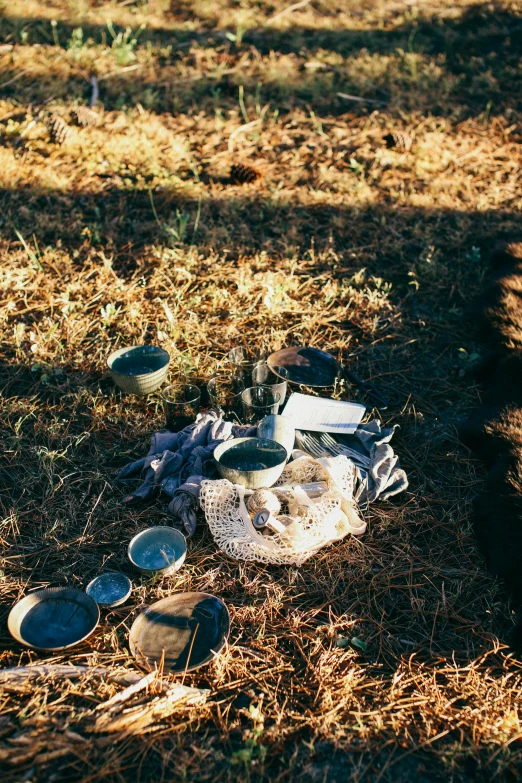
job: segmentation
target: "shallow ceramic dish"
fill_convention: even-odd
[[[131,563],[143,573],[152,574],[170,575],[179,569],[185,561],[187,549],[186,539],[180,531],[168,526],[159,526],[149,528],[136,535],[131,541],[128,547],[128,556]]]
[[[280,368],[286,368],[285,376],[289,383],[312,388],[334,388],[339,380],[343,378],[359,389],[372,404],[383,409],[400,405],[403,398],[401,394],[396,393],[393,389],[377,386],[371,380],[364,381],[346,367],[342,366],[331,354],[313,347],[288,347],[280,350],[270,355],[267,360],[267,364],[275,375],[284,379]]]
[[[119,349],[111,354],[106,362],[108,366],[115,384],[125,392],[140,395],[145,395],[155,391],[162,385],[166,377],[170,361],[170,355],[163,349],[157,346],[143,345]]]
[[[244,486],[249,489],[255,489],[272,486],[280,477],[287,460],[287,449],[276,441],[264,438],[254,437],[244,437],[229,440],[222,443],[214,449],[214,457],[219,475],[233,483]]]
[[[228,611],[224,603],[218,598],[209,594],[196,592],[174,594],[150,606],[136,618],[131,628],[129,639],[130,650],[140,664],[149,670],[159,666],[172,672],[191,671],[211,661],[222,650],[228,638],[230,629],[230,620]]]
[[[116,607],[124,603],[128,598],[132,589],[132,583],[130,579],[122,573],[114,572],[107,572],[101,574],[92,580],[86,587],[86,593],[95,600],[98,605],[108,608]]]
[[[8,619],[8,628],[12,636],[21,643],[32,648],[45,651],[57,651],[66,649],[86,639],[95,629],[99,621],[100,612],[97,603],[83,591],[73,588],[61,587],[42,589],[29,594],[12,607]]]

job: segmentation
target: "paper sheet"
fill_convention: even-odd
[[[365,406],[361,404],[335,400],[297,393],[292,393],[287,402],[282,415],[290,420],[296,429],[333,433],[353,434],[361,420],[366,410]]]

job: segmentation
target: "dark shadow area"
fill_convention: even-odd
[[[103,563],[136,577],[129,565],[126,547],[136,527],[165,524],[164,499],[130,508],[122,502],[123,492],[114,480],[121,465],[146,453],[155,422],[149,400],[126,395],[103,401],[85,385],[85,376],[76,378],[66,394],[36,383],[29,369],[14,361],[0,362],[0,392],[4,451],[0,467],[0,509],[6,517],[14,508],[24,523],[14,545],[17,556],[11,560],[6,549],[1,566],[8,575],[28,581],[41,581],[78,586],[97,575]],[[387,562],[391,571],[346,569],[327,590],[314,559],[300,567],[301,577],[291,586],[291,602],[273,622],[284,621],[285,611],[311,613],[319,625],[328,624],[329,606],[335,614],[364,613],[366,631],[372,639],[367,658],[368,666],[379,661],[380,672],[392,669],[405,650],[401,639],[408,638],[418,660],[435,667],[433,654],[464,666],[490,647],[493,633],[507,638],[510,628],[509,612],[497,601],[494,614],[481,615],[485,592],[491,590],[491,581],[484,569],[476,572],[469,537],[441,512],[441,493],[446,483],[456,482],[462,470],[449,437],[429,442],[431,462],[427,470],[431,482],[428,491],[420,485],[419,460],[427,435],[410,428],[406,417],[400,422],[407,438],[393,441],[411,480],[409,494],[410,512],[398,518],[390,503],[380,501],[364,543],[379,555],[379,564]],[[412,607],[406,581],[407,573],[421,596],[444,585],[451,595],[459,584],[459,612],[438,618],[437,633],[433,633],[438,610],[433,606],[412,621]],[[282,630],[280,644],[294,664],[296,675],[306,678],[308,665],[301,649],[295,646],[292,634]],[[199,524],[191,548],[210,547],[216,564],[222,561],[208,529]],[[252,601],[230,582],[220,595],[227,605],[241,606]],[[407,535],[410,549],[395,553],[389,549],[390,542],[400,544]],[[271,566],[271,579],[285,579],[285,568]],[[182,629],[185,625],[162,615],[158,618],[168,626]],[[56,429],[57,417],[68,426],[61,433]],[[246,617],[243,632],[256,634]],[[433,552],[445,552],[444,560],[433,561]],[[91,511],[102,490],[104,502]],[[432,353],[435,347],[424,345],[424,353]],[[21,415],[23,419],[14,432],[13,425]],[[504,601],[505,595],[497,590],[497,599]],[[446,389],[444,405],[451,404]],[[3,605],[0,612],[4,618],[8,608]],[[94,414],[97,408],[103,411],[103,417]],[[86,519],[90,525],[86,539]],[[11,383],[17,378],[17,390]]]
[[[2,403],[3,454],[0,469],[0,509],[5,516],[14,508],[34,527],[22,529],[23,557],[7,562],[7,572],[28,579],[42,579],[50,573],[55,583],[95,576],[101,562],[108,560],[130,573],[126,551],[132,524],[164,520],[164,500],[130,509],[120,501],[124,493],[114,480],[121,465],[146,454],[150,434],[158,426],[151,399],[117,394],[102,400],[91,374],[63,365],[69,382],[58,387],[43,381],[27,366],[14,359],[0,362],[0,399]],[[480,605],[491,585],[486,572],[474,573],[469,562],[461,562],[454,548],[466,542],[441,505],[441,493],[447,484],[456,486],[463,468],[447,431],[442,437],[410,425],[407,415],[401,418],[403,438],[394,438],[393,445],[410,477],[410,513],[399,519],[392,510],[393,504],[381,502],[369,532],[371,546],[396,566],[396,554],[387,550],[387,540],[400,542],[407,534],[410,549],[401,553],[404,568],[388,574],[385,591],[381,588],[374,594],[375,610],[369,630],[374,638],[371,655],[389,665],[402,653],[401,638],[412,639],[418,657],[429,660],[434,652],[460,662],[472,660],[490,641],[489,633],[509,634],[509,615],[497,607],[494,615],[480,616]],[[299,580],[292,586],[296,593],[291,609],[314,612],[314,607],[324,607],[315,619],[320,623],[328,623],[327,603],[339,615],[373,593],[377,572],[368,570],[356,576],[350,569],[326,596],[313,560],[300,568],[307,588],[302,592]],[[449,591],[463,580],[459,615],[440,617],[438,635],[433,636],[433,614],[417,615],[414,627],[409,627],[412,608],[404,580],[407,566],[421,591],[445,584]],[[417,359],[416,377],[408,380],[408,392],[424,394],[438,346],[427,339],[422,345],[422,358],[417,345],[410,345],[407,354],[396,354],[393,338],[385,348],[393,360],[393,384],[414,355]],[[431,390],[438,417],[451,408],[463,393],[463,384],[453,377],[451,390],[444,386]],[[104,502],[97,510],[90,536],[78,549],[77,538],[85,529],[85,518],[106,483]],[[222,597],[227,602],[240,605],[247,599],[230,584]],[[213,543],[209,531],[199,525],[195,539],[198,546]],[[296,652],[290,637],[280,642],[292,657]],[[442,548],[447,552],[443,561],[434,562],[431,555]],[[480,581],[485,590],[470,592],[469,580]],[[430,449],[430,465],[423,465],[423,449]],[[379,649],[379,634],[385,629],[385,649]],[[285,569],[272,568],[277,579]],[[426,473],[429,477],[429,487],[421,485]],[[302,675],[306,676],[306,662],[302,659]],[[124,525],[116,536],[115,525]],[[425,324],[417,334],[427,333]],[[424,573],[430,574],[430,582],[425,581]],[[47,533],[56,529],[55,538]]]
[[[493,113],[510,108],[520,110],[519,94],[522,83],[519,62],[522,51],[522,16],[485,4],[467,9],[459,19],[423,18],[386,30],[330,30],[293,28],[283,31],[271,29],[247,31],[239,48],[229,41],[224,30],[200,30],[192,33],[179,29],[144,30],[139,38],[136,51],[152,45],[157,78],[146,78],[148,66],[142,65],[128,74],[122,73],[114,48],[114,75],[101,82],[101,99],[107,109],[118,109],[145,98],[146,108],[171,112],[237,107],[237,90],[240,83],[253,92],[262,81],[263,99],[284,110],[295,104],[310,104],[318,109],[336,114],[349,110],[361,113],[375,107],[340,99],[336,93],[343,92],[384,101],[394,108],[427,111],[444,116],[450,114],[464,116],[485,110],[488,103]],[[36,103],[48,100],[84,100],[90,90],[83,76],[56,72],[46,78],[22,74],[5,63],[1,84],[9,82],[1,91],[7,97]],[[2,19],[0,41],[18,43],[22,32],[27,43],[54,45],[52,28],[48,20]],[[376,78],[364,68],[358,73],[349,63],[317,69],[306,69],[306,62],[318,55],[323,60],[325,51],[346,57],[357,55],[390,55],[394,58]],[[280,79],[272,72],[266,80],[254,54],[271,54],[292,56],[296,73],[281,73]],[[110,47],[112,39],[105,27],[84,25],[83,40]],[[214,61],[199,62],[189,50],[192,42],[201,47],[217,47],[220,51]],[[74,26],[58,22],[56,31],[62,47],[74,46]],[[407,59],[410,54],[419,54],[430,59],[431,65],[423,69]],[[199,67],[206,75],[194,76],[190,69]],[[243,59],[253,46],[250,64]]]
[[[469,7],[459,18],[445,18],[436,13],[431,16],[425,14],[407,23],[386,29],[348,30],[334,30],[326,28],[304,28],[296,26],[282,30],[271,27],[260,29],[247,29],[242,37],[243,45],[253,44],[261,54],[267,54],[272,51],[284,54],[293,53],[302,48],[311,53],[326,49],[346,56],[365,48],[369,53],[389,54],[398,49],[430,55],[444,54],[454,59],[455,67],[470,57],[484,57],[491,53],[516,56],[522,51],[522,16],[490,3]],[[192,31],[174,25],[170,28],[148,28],[139,33],[137,49],[145,47],[150,43],[158,47],[173,46],[171,56],[176,57],[176,47],[191,40],[201,45],[220,42],[229,43],[226,32],[234,34],[235,30],[218,29],[211,26]],[[0,41],[4,43],[19,43],[22,30],[26,44],[55,44],[51,23],[46,19],[1,17]],[[73,33],[81,27],[84,42],[91,40],[94,44],[110,46],[112,38],[106,26],[87,23],[70,24],[57,19],[56,32],[61,46],[66,49],[74,38]],[[195,18],[189,13],[185,20],[176,17],[176,21],[191,21]]]
[[[59,242],[75,254],[74,264],[79,266],[93,248],[112,253],[114,270],[128,276],[140,268],[146,271],[145,246],[157,243],[167,246],[173,241],[167,229],[172,220],[182,214],[188,217],[183,239],[173,242],[172,247],[193,247],[221,253],[227,262],[264,250],[273,258],[273,263],[293,253],[304,254],[302,273],[312,268],[319,274],[322,261],[305,259],[313,243],[317,252],[329,247],[338,252],[358,249],[358,259],[338,265],[338,275],[370,263],[369,274],[383,273],[396,283],[410,283],[408,262],[414,264],[417,256],[433,240],[453,265],[452,274],[457,280],[460,273],[474,275],[478,271],[463,258],[471,243],[486,249],[498,238],[516,231],[519,219],[516,212],[508,210],[468,211],[444,209],[425,209],[397,205],[391,198],[359,209],[336,205],[277,200],[262,195],[223,191],[221,195],[198,200],[180,190],[154,192],[154,214],[149,190],[127,190],[108,186],[100,192],[85,190],[39,192],[30,188],[0,190],[0,206],[3,218],[0,237],[13,242],[16,228],[24,236],[34,236],[41,248]],[[196,227],[198,207],[200,216]]]
[[[268,629],[277,633],[277,654],[283,657],[294,683],[305,685],[283,694],[281,701],[299,715],[309,709],[310,693],[317,692],[317,680],[310,668],[318,658],[310,643],[336,617],[344,615],[357,623],[353,631],[369,640],[367,648],[347,663],[362,669],[384,689],[390,689],[394,675],[410,664],[425,678],[427,671],[442,691],[448,671],[471,664],[486,676],[504,677],[507,667],[503,654],[495,650],[496,634],[506,639],[510,620],[503,594],[496,590],[492,604],[492,582],[474,558],[469,533],[449,515],[448,488],[468,478],[449,438],[433,440],[428,429],[412,428],[404,415],[405,440],[393,442],[413,482],[403,516],[396,515],[389,503],[381,503],[363,542],[371,560],[359,554],[355,567],[349,553],[359,542],[342,541],[301,566],[295,580],[289,580],[290,569],[245,564],[240,567],[250,580],[262,579],[262,591],[256,595],[237,587],[242,571],[217,550],[209,530],[200,524],[191,545],[192,563],[204,562],[204,567],[217,575],[211,589],[234,609],[231,643],[252,652],[254,662],[233,685],[235,697],[259,692],[258,672],[267,657],[258,641],[260,624],[254,613],[274,586],[284,586],[284,597],[265,618]],[[82,587],[103,568],[116,568],[137,580],[128,563],[125,546],[137,528],[166,522],[161,503],[128,510],[114,481],[118,466],[145,453],[154,422],[145,401],[130,397],[94,402],[81,389],[87,378],[78,377],[66,394],[62,388],[52,394],[19,362],[0,363],[4,468],[0,474],[0,507],[5,517],[16,514],[20,532],[3,531],[2,568],[6,577],[28,586],[41,582]],[[367,753],[358,740],[342,738],[335,746],[324,740],[316,742],[313,754],[304,751],[313,738],[308,726],[299,723],[280,754],[293,752],[292,761],[303,780],[344,781],[356,759],[367,768],[363,780],[408,783],[412,774],[423,783],[438,783],[447,768],[442,752],[460,742],[459,758],[452,762],[452,781],[489,779],[480,766],[489,764],[490,751],[476,758],[468,735],[451,725],[433,745],[434,751],[411,752],[411,744],[388,742],[380,752]],[[374,219],[396,213],[403,231],[420,224],[436,229],[448,218],[461,243],[485,238],[489,223],[514,219],[509,213],[469,216],[466,232],[461,225],[465,215],[410,210],[404,214],[377,204],[373,214],[362,215],[360,235],[338,238],[344,246],[363,238],[378,250],[388,229]],[[419,359],[437,359],[438,348],[426,341],[396,360],[395,373],[403,371],[412,356],[417,360],[416,375],[408,385],[429,380]],[[131,605],[122,607],[121,614],[103,613],[100,633],[117,634],[122,647],[126,648]],[[300,207],[295,211],[301,222],[317,221],[323,241],[336,210]],[[5,600],[0,609],[4,628],[0,640],[6,655],[14,658],[21,650],[9,637],[4,622],[10,606]],[[434,389],[435,402],[450,408],[463,388],[456,383],[449,399],[447,389]],[[119,775],[124,780],[156,780],[165,769],[153,759],[141,777]],[[38,202],[38,210],[47,216],[63,206],[58,193]],[[132,206],[140,228],[147,204],[122,201],[112,193],[116,205]],[[246,196],[234,205],[242,216],[260,220]],[[30,417],[28,399],[5,400],[6,383],[11,397],[32,391],[36,397]],[[30,202],[30,193],[3,193],[4,203],[13,208],[18,198]],[[243,749],[243,737],[238,733],[227,738],[227,753]],[[331,264],[308,259],[308,272],[326,270],[335,275]],[[468,694],[454,685],[448,688],[449,696],[467,705]],[[329,559],[339,558],[333,580],[323,578]],[[305,624],[305,647],[296,636],[296,616]],[[221,734],[208,719],[202,729],[218,742]],[[133,745],[126,736],[127,768],[134,769]],[[218,201],[208,206],[215,221],[227,203]],[[420,698],[415,683],[404,692],[404,700]],[[441,594],[448,595],[448,609],[443,612],[435,599]],[[118,234],[112,241],[117,258],[124,254]],[[214,676],[212,670],[201,670],[198,686]],[[88,201],[73,205],[77,212],[97,194],[76,194]],[[214,688],[222,704],[230,685]],[[346,211],[345,220],[355,226],[361,217]],[[325,636],[324,648],[336,655],[335,643]],[[424,607],[414,611],[411,600],[412,590]],[[56,418],[69,423],[64,434],[56,429]],[[146,265],[148,255],[137,249],[137,263]],[[280,761],[273,759],[269,768],[279,775]],[[158,213],[161,220],[172,205],[164,203]],[[141,437],[141,453],[128,453]],[[496,780],[514,783],[514,779],[499,773]],[[447,245],[455,242],[455,234],[448,228]],[[484,652],[490,653],[486,663],[475,661]],[[339,272],[358,268],[360,259]],[[429,448],[429,463],[425,468],[423,454]],[[349,704],[341,720],[350,719]],[[420,475],[429,475],[427,490]],[[92,437],[76,442],[88,430]],[[341,682],[346,669],[339,668],[338,677]],[[424,323],[418,335],[429,332]],[[61,274],[60,266],[47,274]],[[12,238],[4,224],[3,235]],[[143,748],[137,747],[141,764]]]

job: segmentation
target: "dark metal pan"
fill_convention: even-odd
[[[273,372],[280,377],[279,368],[284,368],[288,374],[288,383],[315,388],[333,387],[339,379],[344,378],[350,383],[358,387],[362,393],[366,395],[371,404],[382,409],[400,404],[399,400],[393,391],[378,387],[370,381],[364,381],[352,372],[343,367],[339,363],[331,354],[313,347],[288,347],[280,350],[270,355],[267,362]]]
[[[166,671],[177,672],[192,671],[210,662],[223,649],[229,636],[230,624],[228,609],[220,599],[207,593],[190,592],[172,594],[147,608],[136,618],[131,628],[129,639],[130,650],[140,665],[151,670],[162,666]]]

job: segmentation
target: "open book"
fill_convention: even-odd
[[[363,404],[335,400],[297,393],[292,393],[286,404],[282,415],[290,420],[296,429],[332,433],[353,434],[365,413],[366,408]]]

